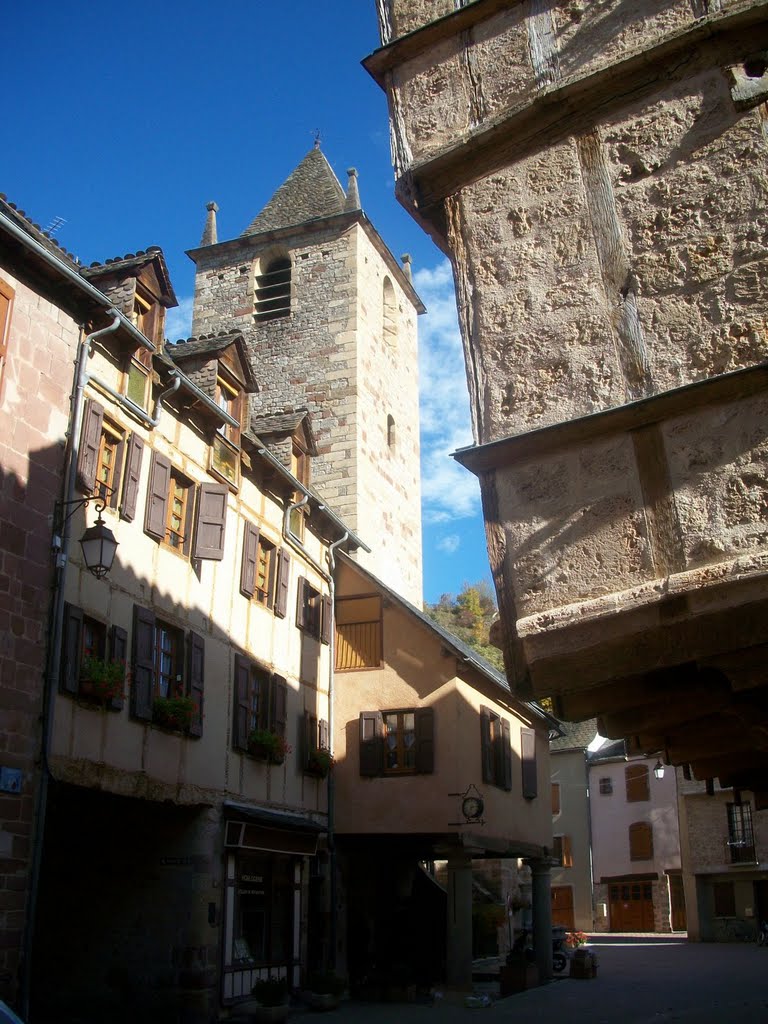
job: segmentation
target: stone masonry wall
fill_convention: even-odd
[[[39,721],[47,645],[46,626],[52,580],[51,515],[61,492],[64,444],[79,332],[71,318],[0,269],[0,277],[15,290],[8,340],[8,354],[0,391],[0,680],[0,766],[21,771],[20,791],[0,793],[0,998],[13,1003],[25,917],[40,734]]]

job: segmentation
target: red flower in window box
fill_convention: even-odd
[[[119,660],[112,660],[89,656],[82,659],[80,670],[79,695],[106,704],[122,697],[126,673],[125,661]]]
[[[161,727],[175,731],[185,731],[189,728],[199,709],[197,704],[191,697],[178,695],[170,697],[155,697],[153,701],[153,722]]]
[[[306,772],[319,778],[326,778],[335,762],[329,750],[323,749],[314,749],[309,754],[306,767]]]
[[[283,764],[286,754],[290,753],[292,748],[287,743],[284,737],[268,729],[253,729],[250,734],[248,740],[248,752],[255,757],[273,764]]]

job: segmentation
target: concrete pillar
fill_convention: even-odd
[[[538,966],[540,979],[544,982],[552,977],[552,931],[551,912],[550,861],[536,858],[531,858],[525,862],[531,867],[532,881],[532,898],[533,944],[535,960]]]
[[[447,936],[446,982],[449,989],[470,991],[472,986],[472,862],[470,857],[463,853],[454,853],[448,858],[447,917]]]

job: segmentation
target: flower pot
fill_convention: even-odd
[[[252,999],[239,1004],[233,1011],[233,1016],[246,1019],[252,1024],[271,1024],[285,1020],[289,1013],[290,1007],[287,1001],[277,1006],[264,1006],[256,1000]]]

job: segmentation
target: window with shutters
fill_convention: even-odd
[[[566,835],[553,836],[553,856],[559,862],[562,867],[567,868],[573,867],[573,858],[571,837]]]
[[[258,527],[246,520],[244,527],[244,532],[241,574],[241,591],[244,595],[273,610],[276,616],[285,618],[289,585],[290,563],[289,553],[284,549],[278,549],[274,543],[262,535]]]
[[[510,723],[488,707],[482,706],[480,710],[482,774],[482,781],[507,790],[512,789],[512,756]]]
[[[289,316],[291,311],[291,260],[287,255],[275,256],[265,263],[255,278],[254,319],[257,324],[271,321]]]
[[[329,725],[328,721],[323,719],[318,720],[317,716],[306,710],[301,720],[302,740],[302,768],[305,773],[324,778],[327,774],[330,761],[329,757],[322,758],[317,756],[320,751],[328,755],[330,750]]]
[[[201,636],[192,631],[186,633],[174,624],[156,616],[152,610],[136,605],[134,611],[132,654],[131,711],[135,718],[148,721],[153,719],[155,700],[163,699],[189,698],[192,703],[192,719],[186,731],[193,736],[202,736],[204,684],[204,642]]]
[[[561,799],[560,784],[555,782],[551,783],[551,809],[553,817],[558,816],[561,812]]]
[[[335,666],[338,671],[380,667],[382,659],[382,614],[381,597],[376,594],[349,598],[337,599],[335,613]]]
[[[296,625],[309,636],[327,643],[329,639],[329,631],[332,614],[329,597],[324,597],[305,577],[300,577],[297,598],[297,608]]]
[[[100,706],[115,710],[122,709],[127,651],[127,630],[115,625],[110,626],[83,613],[80,608],[66,603],[63,618],[61,671],[59,686],[60,692],[76,697],[97,701]]]
[[[630,860],[653,860],[653,843],[652,826],[647,822],[637,822],[630,825],[628,830],[629,840]]]
[[[257,547],[255,578],[254,598],[260,603],[272,608],[274,600],[277,555],[276,546],[264,537],[260,535]]]
[[[294,476],[303,487],[308,488],[310,484],[311,470],[311,457],[295,437],[292,441],[291,460],[291,471]],[[303,539],[305,521],[309,513],[308,504],[292,510],[290,520],[290,531],[299,539]],[[304,491],[295,490],[290,503],[295,504],[301,501]]]
[[[270,732],[285,740],[286,735],[288,687],[285,678],[239,654],[235,658],[235,694],[233,747],[247,752],[251,746],[252,734],[256,731]]]
[[[11,315],[15,292],[5,281],[0,278],[0,400],[2,400],[4,375],[8,357],[8,339],[10,331]]]
[[[216,381],[216,401],[220,409],[238,422],[238,426],[226,422],[220,425],[214,438],[211,453],[211,469],[235,488],[239,487],[240,469],[240,423],[242,403],[242,393],[234,381],[219,374]]]
[[[152,453],[145,519],[145,532],[181,555],[221,561],[223,554],[229,488],[223,484],[202,484],[197,488],[159,452]]]
[[[360,774],[364,776],[387,776],[432,773],[435,769],[435,710],[429,707],[386,711],[361,712],[359,722]]]
[[[649,778],[649,770],[647,764],[634,764],[626,766],[625,771],[626,797],[627,802],[635,802],[646,801],[650,799]]]

